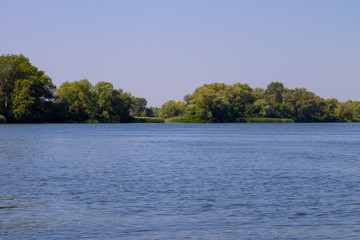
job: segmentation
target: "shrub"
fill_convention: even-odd
[[[2,115],[0,115],[0,123],[6,123],[6,118]]]

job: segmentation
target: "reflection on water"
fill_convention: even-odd
[[[360,239],[360,156],[360,124],[349,124],[100,124],[86,125],[80,124],[0,125],[0,237],[7,239],[61,239],[65,238],[118,239],[291,239]]]

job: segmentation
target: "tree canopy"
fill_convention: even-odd
[[[98,82],[94,87],[87,79],[71,82],[65,82],[57,89],[50,79],[43,71],[39,70],[30,63],[29,59],[21,55],[2,55],[0,58],[0,110],[1,122],[82,122],[91,119],[102,119],[108,121],[123,122],[127,122],[131,121],[130,110],[136,103],[135,98],[121,89],[114,89],[112,84],[108,82]]]
[[[237,83],[232,85],[228,85],[221,83],[205,84],[197,89],[191,94],[185,95],[184,99],[186,106],[183,112],[182,116],[192,116],[195,118],[199,118],[206,122],[240,122],[245,118],[287,118],[292,119],[297,122],[318,122],[351,121],[359,121],[360,113],[360,102],[356,101],[349,101],[342,103],[335,99],[324,99],[318,96],[304,88],[287,89],[281,82],[273,82],[268,85],[266,89],[257,88],[253,89],[247,84]],[[167,102],[162,106],[169,108]]]
[[[94,86],[86,79],[77,81],[71,82],[64,82],[56,91],[56,95],[59,104],[62,104],[64,108],[65,119],[67,120],[81,122],[90,119],[107,119],[119,122],[126,122],[131,119],[129,114],[130,108],[133,104],[131,95],[128,93],[124,93],[122,89],[115,90],[110,82],[99,82]]]
[[[10,122],[38,122],[51,121],[51,115],[54,98],[53,91],[55,87],[49,77],[42,71],[31,65],[30,60],[22,55],[2,55],[0,58],[0,115],[3,115]]]

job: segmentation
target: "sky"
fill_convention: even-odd
[[[112,82],[115,88],[120,88],[134,96],[147,98],[148,106],[160,106],[168,100],[182,100],[184,96],[204,84],[217,82],[232,84],[239,82],[248,84],[252,87],[266,87],[270,82],[279,81],[289,88],[305,88],[324,98],[336,98],[342,101],[360,99],[360,1],[355,0],[227,0],[58,0],[0,0],[0,54],[22,54],[30,59],[32,64],[45,72],[57,86],[66,81],[73,81],[87,78],[93,85],[100,81]]]

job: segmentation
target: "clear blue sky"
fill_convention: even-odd
[[[57,86],[66,81],[72,81],[87,78],[90,82],[109,81],[116,87],[148,100],[148,105],[160,106],[167,100],[182,100],[183,96],[205,83],[220,82],[231,84],[238,82],[247,83],[252,87],[266,87],[271,81],[281,81],[289,88],[304,87],[324,98],[337,98],[342,101],[350,99],[360,101],[360,1],[356,0],[290,0],[255,0],[242,1],[238,0],[127,0],[0,0],[0,54],[22,54],[29,58],[32,64],[45,71]]]

